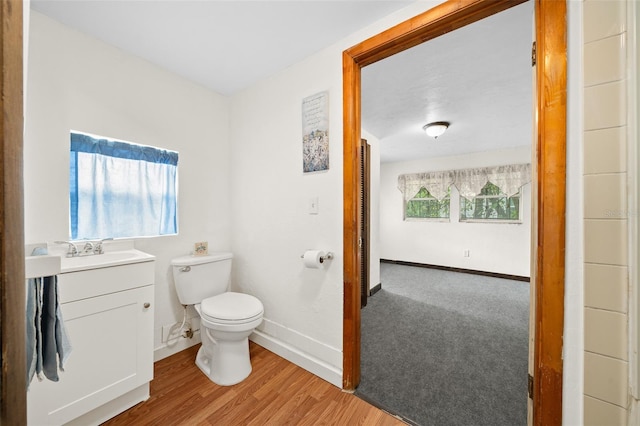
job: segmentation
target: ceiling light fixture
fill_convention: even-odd
[[[434,122],[426,124],[423,128],[427,135],[432,137],[436,139],[444,133],[448,129],[450,122],[440,121],[438,122]]]

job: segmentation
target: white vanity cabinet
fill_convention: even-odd
[[[149,397],[149,382],[153,379],[154,258],[149,255],[149,259],[136,263],[65,272],[63,259],[62,272],[59,276],[59,298],[64,321],[72,348],[70,355],[57,382],[32,380],[28,393],[28,425],[99,424]]]

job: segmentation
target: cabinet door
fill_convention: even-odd
[[[62,313],[72,347],[70,355],[58,382],[32,380],[28,394],[28,422],[32,425],[62,424],[90,411],[119,396],[151,380],[153,376],[153,285],[62,304]]]

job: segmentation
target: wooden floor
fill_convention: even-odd
[[[402,422],[351,394],[345,392],[256,344],[251,341],[250,349],[253,371],[247,379],[239,384],[227,387],[219,386],[210,381],[198,368],[194,361],[199,344],[155,363],[150,399],[135,406],[104,424],[107,425],[308,425],[405,425]]]

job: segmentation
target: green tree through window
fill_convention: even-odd
[[[406,202],[405,209],[405,218],[441,218],[448,219],[450,216],[450,191],[441,201],[432,196],[427,189],[423,187],[414,197]]]
[[[469,200],[461,196],[460,199],[460,221],[471,220],[496,220],[519,221],[519,215],[520,193],[510,197],[501,192],[500,188],[490,182],[488,182],[477,196],[471,200]]]

